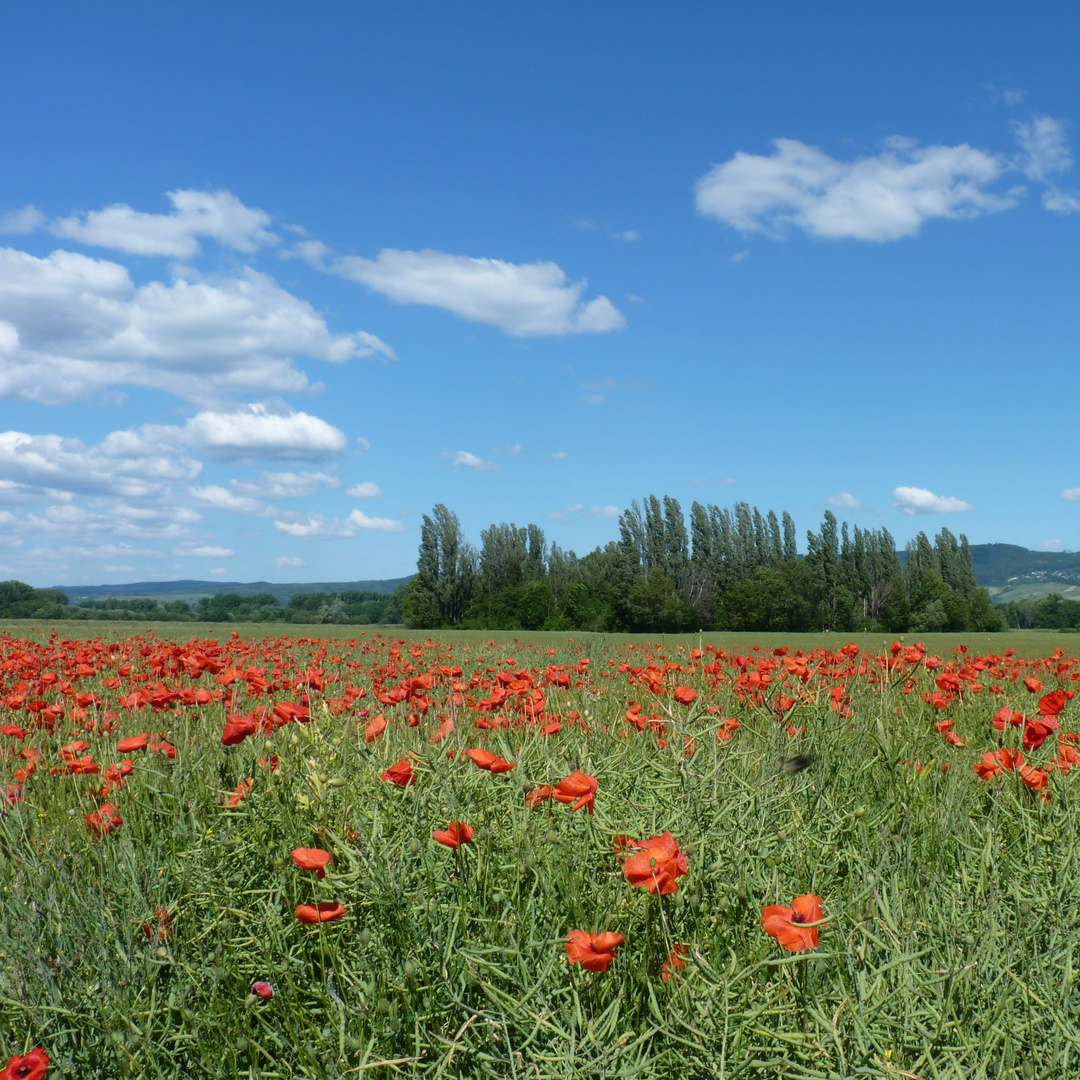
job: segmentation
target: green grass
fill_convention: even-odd
[[[448,644],[495,641],[499,645],[523,642],[542,644],[548,647],[564,647],[570,640],[606,648],[625,642],[641,644],[657,641],[672,649],[680,642],[691,648],[710,644],[730,650],[751,650],[755,644],[765,651],[780,647],[809,651],[819,648],[836,649],[848,642],[858,643],[862,649],[886,649],[898,636],[881,633],[821,633],[753,632],[670,635],[601,634],[558,631],[439,631],[411,630],[401,626],[316,625],[302,626],[278,623],[74,621],[46,624],[33,620],[0,620],[0,630],[37,640],[46,639],[53,631],[61,638],[84,641],[100,637],[107,640],[125,639],[148,629],[159,639],[181,642],[208,638],[226,642],[232,633],[255,640],[281,636],[319,638],[330,640],[369,640],[379,636],[418,642],[433,638]],[[1057,646],[1068,652],[1080,650],[1080,640],[1073,634],[1050,630],[1010,630],[994,634],[956,633],[898,635],[908,645],[921,640],[930,653],[951,656],[957,645],[964,644],[976,652],[1002,653],[1009,649],[1024,657],[1046,656]]]
[[[444,681],[418,726],[408,726],[406,705],[383,709],[393,721],[373,743],[364,742],[365,718],[313,709],[315,720],[228,748],[220,744],[224,705],[119,715],[119,733],[87,736],[101,764],[116,760],[115,737],[161,729],[178,748],[177,760],[141,756],[127,787],[113,798],[125,823],[108,837],[91,838],[83,820],[100,777],[49,775],[72,723],[27,737],[45,756],[21,803],[0,815],[0,1052],[45,1046],[58,1075],[88,1080],[116,1077],[432,1077],[610,1078],[1061,1077],[1080,1076],[1080,853],[1075,825],[1080,774],[1051,773],[1052,802],[1041,802],[1012,775],[980,782],[971,765],[999,742],[988,718],[1005,701],[1031,711],[1034,697],[1006,677],[1007,695],[973,694],[937,712],[919,697],[935,688],[925,672],[908,695],[901,680],[828,679],[779,724],[767,706],[781,688],[774,682],[763,707],[735,697],[730,666],[721,685],[688,664],[689,640],[668,642],[667,659],[685,668],[668,676],[699,691],[689,709],[629,683],[618,663],[643,664],[645,649],[595,637],[569,646],[564,635],[443,635],[443,648],[361,653],[342,645],[358,628],[330,628],[335,641],[269,648],[264,663],[297,673],[317,666],[371,692],[373,674],[389,688],[409,672],[451,662],[481,674],[509,654],[513,671],[592,658],[582,687],[546,688],[548,711],[565,718],[562,730],[546,739],[527,726],[480,732],[469,709],[457,706],[458,733],[439,747],[427,741],[450,704]],[[628,886],[611,846],[615,834],[645,837],[670,829],[689,857],[676,895],[657,899]],[[810,891],[823,897],[827,924],[815,951],[788,955],[760,930],[761,908]],[[578,768],[599,778],[594,816],[551,802],[529,810],[523,794]],[[626,935],[606,975],[568,967],[563,938],[573,928]],[[296,923],[294,906],[315,899],[343,901],[346,918],[311,928]],[[292,864],[288,852],[300,846],[330,849],[336,860],[322,883]],[[662,749],[653,731],[621,733],[630,700],[669,720]],[[483,745],[518,765],[496,777],[445,750]],[[452,819],[476,826],[474,843],[453,853],[430,836]],[[411,752],[421,779],[405,790],[380,782],[378,773]],[[1074,642],[1073,636],[994,635],[993,651],[1039,640],[1028,656]],[[674,942],[689,944],[686,970],[664,983],[659,968]],[[780,637],[723,636],[730,652],[780,644]],[[946,714],[969,747],[947,747],[933,725]],[[242,779],[255,778],[250,796],[233,811],[221,805]],[[159,906],[170,913],[172,936],[144,935]],[[251,1001],[247,988],[258,978],[275,986],[271,1002]],[[828,685],[850,694],[850,717],[831,709]],[[714,737],[721,718],[741,721],[728,743]],[[804,772],[781,767],[796,753],[814,759]],[[951,641],[927,637],[928,649],[953,657]],[[202,628],[163,623],[181,641]],[[1048,690],[1058,683],[1052,667],[1036,668]],[[393,640],[423,641],[428,635],[393,630]],[[280,761],[274,773],[257,762],[272,752]],[[785,636],[792,649],[822,641]],[[566,721],[572,709],[584,717],[587,730]]]

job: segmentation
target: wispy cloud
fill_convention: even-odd
[[[587,281],[571,282],[560,266],[551,262],[517,264],[498,259],[469,257],[431,250],[415,251],[384,249],[373,259],[356,256],[332,256],[323,245],[298,244],[299,253],[319,269],[360,283],[397,303],[426,305],[443,308],[466,320],[497,326],[513,336],[528,337],[610,332],[625,327],[625,319],[606,296],[584,301]]]
[[[850,493],[841,491],[829,496],[826,501],[834,508],[841,509],[861,510],[866,508],[863,503]]]

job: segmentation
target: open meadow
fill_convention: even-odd
[[[913,637],[713,634],[663,639],[511,633],[433,633],[353,626],[61,624],[58,630],[9,622],[0,636],[0,1046],[0,1078],[153,1078],[513,1077],[518,1078],[1066,1078],[1080,1074],[1080,857],[1078,853],[1080,637],[1049,633]]]

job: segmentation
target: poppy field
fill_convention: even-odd
[[[1058,1077],[1080,1076],[1080,861],[1075,823],[1080,799],[1080,660],[1057,646],[1041,655],[906,642],[767,648],[678,640],[400,638],[393,631],[327,639],[285,636],[168,641],[147,632],[82,640],[0,633],[0,1066],[0,1079],[389,1077],[641,1078]]]

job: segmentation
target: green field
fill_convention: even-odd
[[[0,792],[0,1055],[42,1046],[56,1075],[80,1080],[213,1078],[478,1077],[846,1080],[850,1077],[1065,1078],[1080,1074],[1080,848],[1075,829],[1080,771],[1070,769],[1075,703],[1049,692],[1076,688],[1075,634],[998,634],[984,640],[928,637],[925,651],[859,638],[735,635],[653,641],[558,634],[433,634],[340,627],[332,637],[282,635],[281,627],[163,624],[151,635],[107,624],[61,628],[0,636]],[[790,953],[762,929],[763,910],[813,893],[825,910],[817,946]],[[667,833],[686,859],[670,890],[654,896],[630,871],[634,843]],[[565,939],[574,931],[622,936],[606,972],[571,965]],[[578,774],[595,779],[594,814],[543,794]],[[325,879],[295,865],[289,853],[306,847],[330,853]],[[986,766],[984,755],[1037,740],[1014,770]],[[298,906],[340,903],[341,918],[304,925]],[[453,850],[436,839],[455,821],[475,828],[471,841]],[[1038,738],[1037,709],[1058,709],[1061,727]],[[252,734],[222,743],[229,717],[245,717]],[[1024,717],[997,730],[990,720],[1004,704]],[[145,751],[120,745],[146,733]],[[497,755],[508,771],[477,767]]]
[[[624,642],[644,644],[653,640],[671,648],[680,643],[692,648],[709,644],[729,650],[772,649],[785,646],[793,650],[836,649],[851,641],[865,650],[886,649],[898,636],[879,633],[718,633],[671,635],[600,634],[583,632],[410,630],[402,626],[317,625],[298,627],[274,623],[67,621],[45,626],[33,620],[0,620],[0,632],[37,639],[47,638],[51,632],[70,640],[123,639],[149,630],[161,640],[187,642],[196,639],[227,641],[234,632],[244,638],[259,640],[279,636],[334,640],[369,640],[379,636],[417,642],[434,637],[449,644],[494,641],[498,643],[527,642],[553,647],[572,641],[604,648]],[[962,643],[974,651],[997,653],[1012,649],[1020,656],[1033,657],[1048,655],[1058,646],[1067,652],[1080,652],[1080,637],[1072,633],[1046,630],[1013,630],[990,634],[906,634],[898,637],[906,644],[922,641],[930,653],[949,654]]]

